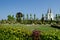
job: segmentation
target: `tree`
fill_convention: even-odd
[[[30,14],[30,20],[32,20],[32,14]]]
[[[25,23],[25,15],[23,15],[23,19],[21,23]]]
[[[8,16],[8,21],[14,21],[15,20],[14,15],[8,15],[7,18]]]
[[[46,13],[45,18],[45,23],[48,23],[48,15]]]
[[[34,21],[36,19],[36,15],[34,13]]]
[[[26,15],[27,17],[27,21],[28,19],[28,14]]]
[[[2,18],[1,23],[1,24],[5,22],[4,21]]]
[[[32,24],[32,14],[30,14],[30,24]]]
[[[44,14],[42,14],[42,19],[41,20],[43,24],[44,21]]]
[[[56,20],[59,21],[60,19],[60,14],[56,14]]]
[[[57,20],[57,13],[56,15],[56,22]]]
[[[51,17],[50,24],[52,23],[52,19]]]
[[[21,12],[17,12],[16,17],[17,22],[19,22],[20,23],[22,19],[20,19],[24,16],[23,15]]]
[[[56,23],[59,23],[60,19],[60,14],[56,14],[56,18],[55,16],[56,20]]]
[[[23,22],[25,18],[25,17],[23,14]]]
[[[8,15],[7,18],[8,16],[7,20],[10,22],[11,22],[15,21],[14,15]]]

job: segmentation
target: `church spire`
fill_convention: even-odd
[[[51,8],[49,8],[47,12],[48,13],[52,13],[51,10]]]

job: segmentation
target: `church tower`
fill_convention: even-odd
[[[51,14],[53,14],[51,10],[52,9],[48,9],[47,14],[47,18],[46,16],[47,20],[51,20],[52,19],[53,21],[53,15]]]

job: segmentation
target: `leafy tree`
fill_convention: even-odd
[[[24,16],[23,15],[21,12],[17,12],[16,17],[17,22],[21,22],[22,19],[20,19]]]
[[[14,15],[8,15],[7,18],[8,16],[8,21],[14,21],[15,20]]]
[[[4,23],[4,20],[2,18],[1,23]]]
[[[56,23],[59,23],[60,19],[60,14],[56,14],[56,18],[55,16],[56,20]]]

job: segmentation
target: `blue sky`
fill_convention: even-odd
[[[42,13],[45,14],[47,13],[48,8],[52,8],[51,9],[54,15],[57,13],[60,13],[60,0],[0,0],[0,21],[2,19],[6,19],[7,17],[7,15],[11,14],[12,15],[16,15],[17,12],[21,12],[26,15],[27,14],[33,14],[31,15],[36,14],[37,18],[41,18]]]

